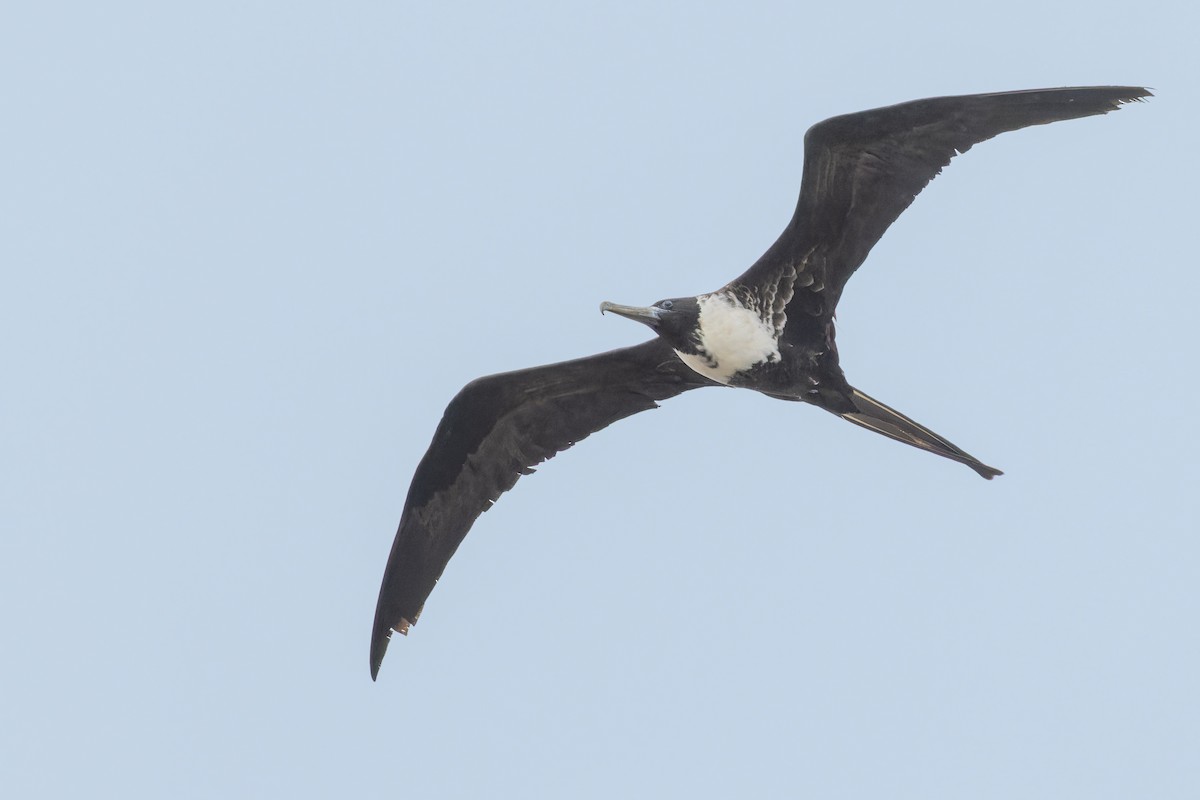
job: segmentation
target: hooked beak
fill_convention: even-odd
[[[639,307],[617,304],[606,301],[601,303],[600,310],[602,314],[609,312],[640,322],[654,328],[658,326],[663,310],[657,307]]]

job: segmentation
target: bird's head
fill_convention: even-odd
[[[627,306],[604,301],[600,307],[601,313],[610,312],[645,324],[678,351],[692,353],[697,352],[700,310],[697,298],[692,297],[664,299],[648,307]]]

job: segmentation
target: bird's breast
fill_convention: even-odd
[[[780,356],[775,328],[754,309],[743,306],[734,298],[722,292],[698,297],[699,311],[698,327],[694,336],[698,353],[675,351],[686,365],[704,377],[727,384],[739,373],[747,371],[759,364],[777,362]]]

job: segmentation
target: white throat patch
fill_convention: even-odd
[[[757,312],[738,303],[724,291],[697,297],[699,308],[699,340],[700,354],[691,354],[675,351],[682,361],[697,373],[726,385],[735,374],[748,370],[756,364],[777,361],[780,355],[774,327],[763,319]]]

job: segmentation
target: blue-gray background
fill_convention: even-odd
[[[610,797],[1195,798],[1200,747],[1196,421],[1197,16],[1182,3],[1028,3],[802,4],[192,3],[11,3],[0,18],[0,369],[1,781],[6,797]],[[644,328],[596,313],[599,300],[638,303],[718,288],[766,249],[792,212],[806,126],[831,115],[932,95],[1094,83],[1149,84],[1159,96],[1114,114],[1006,135],[955,161],[889,232],[847,291],[839,316],[842,359],[850,380],[1008,472],[996,482],[806,408],[735,391],[698,391],[612,428],[552,461],[484,516],[457,555],[410,638],[395,640],[377,685],[368,680],[367,642],[378,584],[409,478],[449,397],[469,378],[640,342]]]

